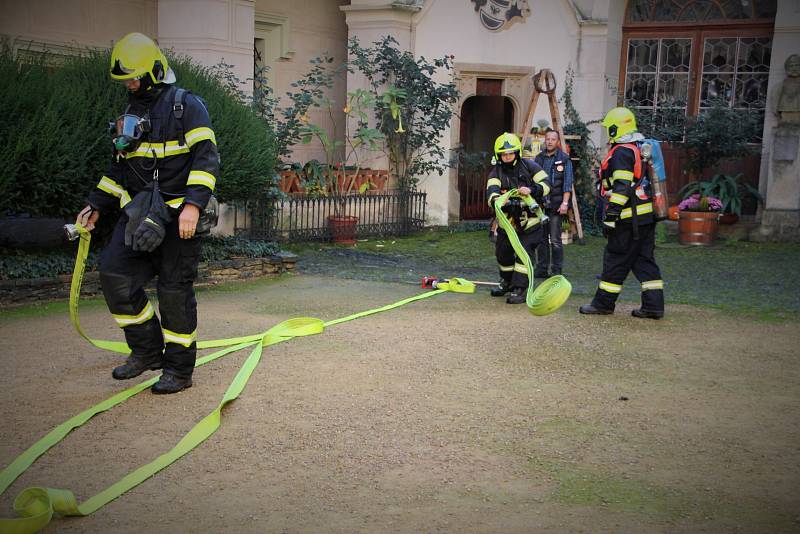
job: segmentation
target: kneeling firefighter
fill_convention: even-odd
[[[494,146],[494,166],[489,175],[487,182],[487,196],[489,205],[493,208],[496,199],[509,190],[516,188],[521,197],[508,199],[502,210],[515,230],[520,242],[531,258],[535,258],[535,249],[543,238],[543,230],[542,223],[547,220],[541,207],[543,197],[549,194],[551,188],[548,176],[540,166],[531,159],[521,157],[522,146],[519,137],[510,133],[504,133],[496,139]],[[508,236],[501,226],[498,230],[495,250],[501,281],[499,286],[491,291],[492,296],[503,296],[510,292],[505,302],[512,304],[525,303],[529,274],[525,262],[516,256]]]
[[[201,253],[200,235],[208,232],[215,222],[216,202],[212,196],[219,171],[219,160],[215,138],[206,106],[200,98],[174,86],[175,77],[163,53],[151,39],[139,33],[130,33],[115,44],[111,56],[110,75],[113,80],[123,83],[128,91],[128,104],[122,115],[111,125],[114,155],[106,173],[88,197],[87,205],[78,216],[78,223],[92,231],[99,217],[121,209],[121,214],[100,259],[100,280],[106,302],[113,317],[122,329],[131,352],[125,363],[113,370],[112,377],[118,380],[134,378],[147,370],[163,368],[163,374],[152,388],[153,393],[175,393],[191,386],[196,356],[197,306],[193,286]],[[143,288],[156,275],[160,321]]]
[[[597,291],[591,304],[581,306],[579,312],[585,314],[611,314],[628,273],[632,271],[641,284],[641,308],[633,310],[633,317],[659,319],[664,316],[663,280],[654,256],[655,240],[655,219],[653,211],[653,193],[643,165],[640,149],[644,136],[638,132],[634,114],[628,108],[618,107],[609,111],[602,122],[607,131],[611,147],[602,163],[599,174],[601,199],[607,199],[603,229],[608,240],[604,251],[603,270]]]

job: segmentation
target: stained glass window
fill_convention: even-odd
[[[626,23],[647,22],[708,22],[728,20],[766,19],[774,18],[777,10],[777,0],[631,0],[628,4]]]

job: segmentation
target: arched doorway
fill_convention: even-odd
[[[500,96],[499,90],[502,80],[487,80],[491,82],[498,82],[496,94],[489,95],[481,94],[467,98],[464,102],[461,109],[460,135],[459,140],[461,148],[459,155],[458,176],[458,184],[460,196],[460,220],[485,219],[491,217],[491,211],[485,199],[486,176],[489,169],[494,140],[505,131],[513,132],[514,105],[509,97]]]

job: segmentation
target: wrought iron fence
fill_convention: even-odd
[[[352,216],[357,218],[356,237],[379,236],[402,236],[421,230],[425,223],[426,193],[416,192],[388,192],[375,194],[312,197],[305,195],[290,195],[283,198],[261,201],[251,201],[236,205],[234,216],[234,230],[237,235],[246,235],[250,238],[291,242],[300,241],[330,240],[328,218],[335,216]]]

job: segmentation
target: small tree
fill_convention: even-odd
[[[753,153],[753,147],[749,144],[761,122],[757,114],[748,110],[732,109],[723,101],[714,101],[712,106],[695,117],[688,117],[685,132],[685,148],[689,157],[687,165],[692,177],[698,179],[706,169],[711,169],[724,159],[742,157]]]
[[[454,56],[447,56],[428,62],[424,57],[416,58],[410,52],[399,50],[395,39],[387,35],[369,47],[362,47],[357,38],[350,39],[348,48],[351,59],[350,64],[364,75],[373,93],[383,97],[376,100],[374,111],[377,119],[377,127],[386,138],[386,148],[390,163],[390,172],[397,178],[399,189],[407,191],[414,190],[421,176],[434,172],[442,175],[449,166],[445,151],[440,145],[441,134],[449,126],[453,113],[453,106],[459,95],[451,72],[447,82],[441,83],[433,79],[439,70],[451,71]]]

